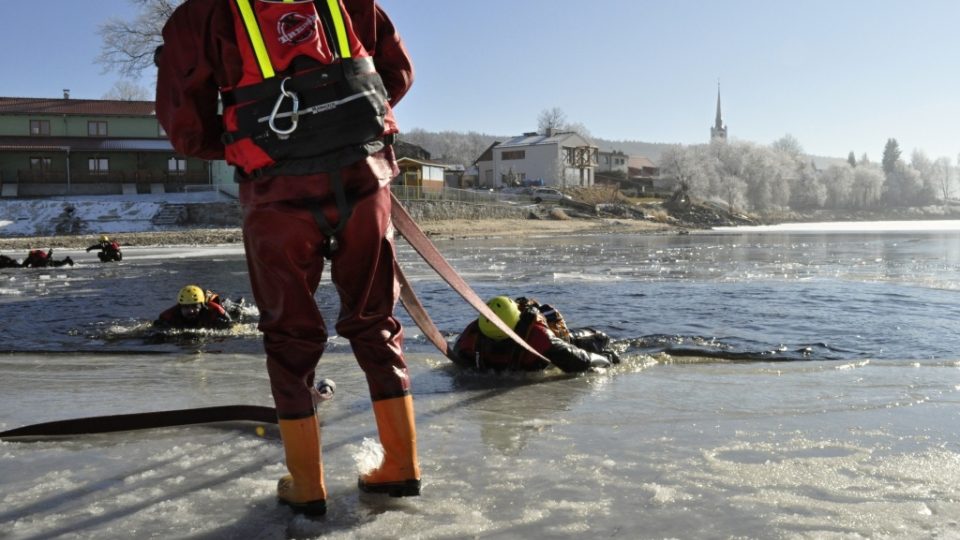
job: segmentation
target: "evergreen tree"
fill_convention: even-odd
[[[885,174],[889,176],[896,170],[896,165],[900,159],[901,153],[898,143],[895,138],[889,138],[884,149],[882,160],[882,167]]]
[[[847,161],[850,165],[852,167],[856,167],[857,163],[855,155],[853,151],[850,151],[848,155]]]

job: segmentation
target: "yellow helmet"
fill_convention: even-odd
[[[108,236],[104,234],[105,235],[101,235],[99,239],[101,243],[102,242],[108,242],[109,240]]]
[[[195,285],[186,285],[180,291],[178,297],[178,304],[183,305],[202,304],[205,300],[205,296],[203,290],[199,287]]]
[[[498,296],[491,299],[487,302],[487,306],[511,329],[515,329],[520,317],[520,311],[518,305],[510,298],[506,296]],[[505,339],[508,336],[496,326],[486,317],[481,315],[478,320],[479,329],[485,336],[498,341]]]

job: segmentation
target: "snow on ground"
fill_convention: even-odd
[[[191,204],[222,201],[226,199],[225,195],[213,191],[209,192],[131,195],[54,197],[39,199],[18,199],[0,200],[0,237],[25,236],[50,236],[60,233],[78,232],[101,233],[141,232],[156,230],[160,228],[152,222],[153,217],[167,204]]]

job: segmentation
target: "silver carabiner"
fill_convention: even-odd
[[[296,93],[285,89],[285,84],[291,78],[287,77],[281,83],[281,93],[274,106],[268,122],[269,127],[282,139],[286,138],[297,129],[299,113],[299,99]],[[281,114],[280,117],[284,117],[289,116],[291,121],[290,127],[286,129],[280,129],[276,127],[275,122],[280,106],[285,98],[290,98],[292,101],[292,109],[290,113]]]

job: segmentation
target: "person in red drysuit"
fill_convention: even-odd
[[[154,56],[158,66],[157,117],[178,153],[206,159],[224,159],[236,166],[244,215],[243,234],[251,285],[260,314],[268,370],[289,472],[278,484],[278,501],[306,514],[324,514],[326,509],[319,430],[310,390],[329,333],[314,297],[327,257],[331,262],[331,276],[340,296],[340,310],[335,326],[337,333],[350,341],[355,357],[366,376],[384,456],[383,464],[358,479],[360,490],[397,496],[420,495],[420,481],[413,404],[407,367],[402,351],[403,329],[393,314],[399,291],[396,277],[389,183],[398,173],[391,142],[398,129],[391,110],[412,85],[413,69],[408,53],[388,16],[374,0],[342,0],[338,2],[252,2],[248,0],[188,0],[175,11],[163,30],[164,43]],[[223,114],[218,116],[218,92],[223,96]]]
[[[21,266],[35,268],[54,267],[58,267],[66,265],[73,266],[74,264],[72,258],[68,256],[59,261],[53,259],[53,250],[50,249],[45,252],[41,250],[30,250],[26,258],[22,261]]]
[[[541,371],[553,364],[563,371],[573,373],[586,371],[592,368],[605,368],[621,361],[617,353],[608,347],[610,338],[602,332],[589,328],[568,331],[562,316],[552,307],[524,297],[514,300],[506,296],[496,296],[486,303],[497,316],[549,362],[535,356],[510,339],[483,316],[471,322],[461,333],[453,345],[451,358],[458,366],[479,371]]]
[[[219,296],[215,295],[207,296],[201,288],[195,285],[186,285],[179,291],[177,304],[163,311],[153,323],[154,327],[162,329],[228,329],[233,325],[233,321],[219,301]]]

